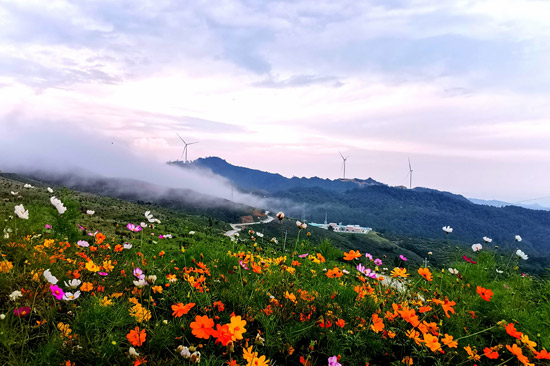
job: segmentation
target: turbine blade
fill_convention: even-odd
[[[343,160],[344,159],[345,161],[344,157],[340,151],[339,153]]]
[[[412,171],[410,160],[410,158],[408,158],[409,168],[410,171]]]
[[[178,134],[176,133],[177,136],[185,143],[186,143],[184,139]]]

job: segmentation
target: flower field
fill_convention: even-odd
[[[317,246],[310,243],[306,224],[298,223],[299,233],[282,248],[282,237],[264,238],[260,226],[244,230],[234,241],[222,235],[225,224],[162,209],[68,191],[23,185],[3,178],[0,182],[0,275],[0,364],[15,365],[192,365],[550,365],[550,282],[522,273],[521,265],[529,256],[521,251],[521,237],[517,241],[519,252],[501,253],[489,241],[479,247],[457,249],[455,263],[410,263],[405,256],[380,258],[354,250],[344,252],[327,243]],[[296,227],[296,221],[278,215],[279,225]],[[441,235],[453,235],[448,227]]]

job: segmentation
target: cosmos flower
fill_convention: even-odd
[[[134,347],[129,347],[128,355],[133,358],[136,358],[140,356],[140,355],[136,350]]]
[[[49,193],[53,193],[54,192],[52,188],[48,187],[47,186],[47,190]]]
[[[377,266],[381,266],[383,263],[381,259],[377,258],[374,260],[374,264]]]
[[[28,210],[25,210],[23,204],[19,204],[21,205],[16,205],[14,208],[14,212],[19,218],[23,219],[28,220],[29,216],[29,214]]]
[[[144,279],[139,279],[138,281],[134,280],[133,282],[136,287],[141,288],[145,287],[147,285],[147,281]]]
[[[333,356],[328,358],[328,366],[343,366],[338,362],[338,358],[337,356]]]
[[[522,241],[522,237],[520,235],[516,235],[515,238],[515,239],[517,242],[521,242]]]
[[[142,230],[142,227],[138,225],[136,225],[132,223],[128,223],[127,226],[128,230],[132,231],[133,232],[138,232]]]
[[[136,325],[135,329],[131,330],[126,336],[129,342],[134,346],[141,346],[146,340],[146,333],[145,329],[140,330]]]
[[[472,264],[476,264],[477,262],[472,260],[472,259],[468,257],[465,255],[463,255],[463,259],[467,262]]]
[[[489,289],[486,289],[480,286],[477,286],[476,291],[480,296],[480,297],[486,301],[490,301],[492,296],[493,296],[493,291]]]
[[[80,291],[77,291],[73,293],[69,292],[65,292],[63,296],[63,300],[68,301],[73,301],[78,298],[79,298],[81,293]]]
[[[483,239],[485,242],[486,243],[491,243],[492,241],[492,239],[488,237],[484,236]]]
[[[19,298],[23,296],[21,292],[22,291],[15,290],[17,291],[13,291],[9,296],[9,297],[11,301],[15,301]]]
[[[518,249],[516,252],[516,255],[521,258],[521,259],[526,260],[529,258],[524,252]]]
[[[74,289],[80,286],[81,282],[81,280],[77,279],[73,279],[69,281],[64,281],[65,286],[69,287],[73,289]]]
[[[405,256],[401,255],[398,257],[403,261],[407,261],[407,258]]]
[[[285,217],[285,214],[282,212],[278,212],[276,216],[281,222]]]
[[[26,185],[25,183],[23,187],[26,188],[34,188],[34,186],[31,186],[33,185],[27,183]]]
[[[30,314],[31,310],[31,308],[27,306],[22,306],[24,307],[16,308],[14,310],[14,315],[17,317],[24,317]]]
[[[142,270],[138,267],[136,267],[133,271],[133,275],[137,277],[139,279],[144,279],[145,277]]]
[[[91,216],[95,214],[95,211],[91,210],[87,210],[86,213],[86,214]]]
[[[478,243],[472,245],[472,249],[474,252],[478,252],[482,250],[482,245]]]
[[[66,212],[67,209],[59,199],[54,196],[53,195],[50,199],[51,204],[55,207],[60,215],[61,215]]]
[[[447,234],[449,234],[453,232],[453,228],[452,228],[449,226],[445,226],[441,229]]]
[[[50,284],[55,285],[58,283],[58,279],[54,276],[51,274],[50,269],[46,269],[43,274],[45,278]]]
[[[130,249],[132,248],[132,244],[127,242],[126,241],[123,245],[123,248],[126,249]]]
[[[456,275],[460,272],[456,269],[452,268],[448,268],[448,270],[451,274]]]
[[[140,225],[142,228],[147,228],[148,226],[145,222],[141,222]]]
[[[89,243],[87,241],[83,240],[79,240],[77,243],[78,246],[83,247],[89,247]]]
[[[302,254],[297,257],[301,258],[304,258],[308,256],[310,254],[308,253],[304,253],[306,254]]]
[[[58,300],[62,300],[65,293],[64,292],[61,288],[56,285],[50,285],[50,288],[52,292],[52,295]]]
[[[189,235],[195,235],[195,231],[189,231]]]

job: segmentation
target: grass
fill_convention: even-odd
[[[374,233],[361,238],[346,238],[346,243],[361,240],[361,256],[351,260],[327,238],[317,241],[315,229],[310,236],[298,231],[292,220],[282,221],[283,229],[288,231],[286,251],[282,250],[279,221],[262,228],[266,235],[262,238],[252,231],[244,230],[235,242],[222,235],[229,225],[203,217],[192,216],[154,206],[146,206],[56,188],[54,193],[68,209],[62,216],[51,204],[45,187],[23,189],[18,182],[0,178],[0,204],[0,313],[6,315],[0,322],[0,364],[12,365],[160,364],[165,365],[194,364],[199,356],[201,365],[327,365],[329,357],[337,356],[341,365],[474,365],[549,364],[542,349],[550,349],[550,283],[542,278],[522,274],[520,259],[493,249],[474,253],[452,247],[447,256],[458,260],[451,264],[456,274],[432,257],[423,278],[418,271],[419,265],[398,258],[413,253]],[[47,269],[58,279],[57,286],[72,292],[64,282],[78,278],[80,297],[72,301],[55,299],[45,274]],[[197,337],[198,317],[204,316],[216,326],[203,330],[203,338]],[[378,279],[367,278],[355,269],[359,262],[378,273]],[[14,206],[22,203],[29,212],[28,221],[14,214]],[[142,270],[148,283],[140,288],[137,284],[136,267]],[[125,226],[146,221],[148,227],[134,233]],[[148,210],[162,222],[150,226],[143,213]],[[494,292],[486,301],[478,294],[478,286]],[[384,261],[379,267],[365,256],[367,251]],[[394,268],[407,268],[407,278],[398,276]],[[144,341],[132,336],[136,329],[146,336]],[[462,260],[464,253],[476,261],[475,265]],[[89,247],[77,246],[78,240],[87,240]],[[187,310],[178,315],[176,310],[187,305]],[[31,312],[16,316],[26,306]],[[280,239],[278,244],[270,241],[272,235]],[[124,243],[131,243],[131,249],[121,249]],[[87,215],[86,210],[95,210],[94,216]],[[13,197],[9,191],[20,191]],[[512,332],[511,323],[519,333]]]

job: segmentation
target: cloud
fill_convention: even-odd
[[[284,79],[279,79],[271,76],[264,80],[257,82],[253,83],[253,85],[258,87],[275,88],[283,88],[296,87],[309,86],[317,84],[326,84],[332,87],[339,87],[343,85],[343,83],[335,77],[331,76],[303,75],[293,75],[288,78]]]

